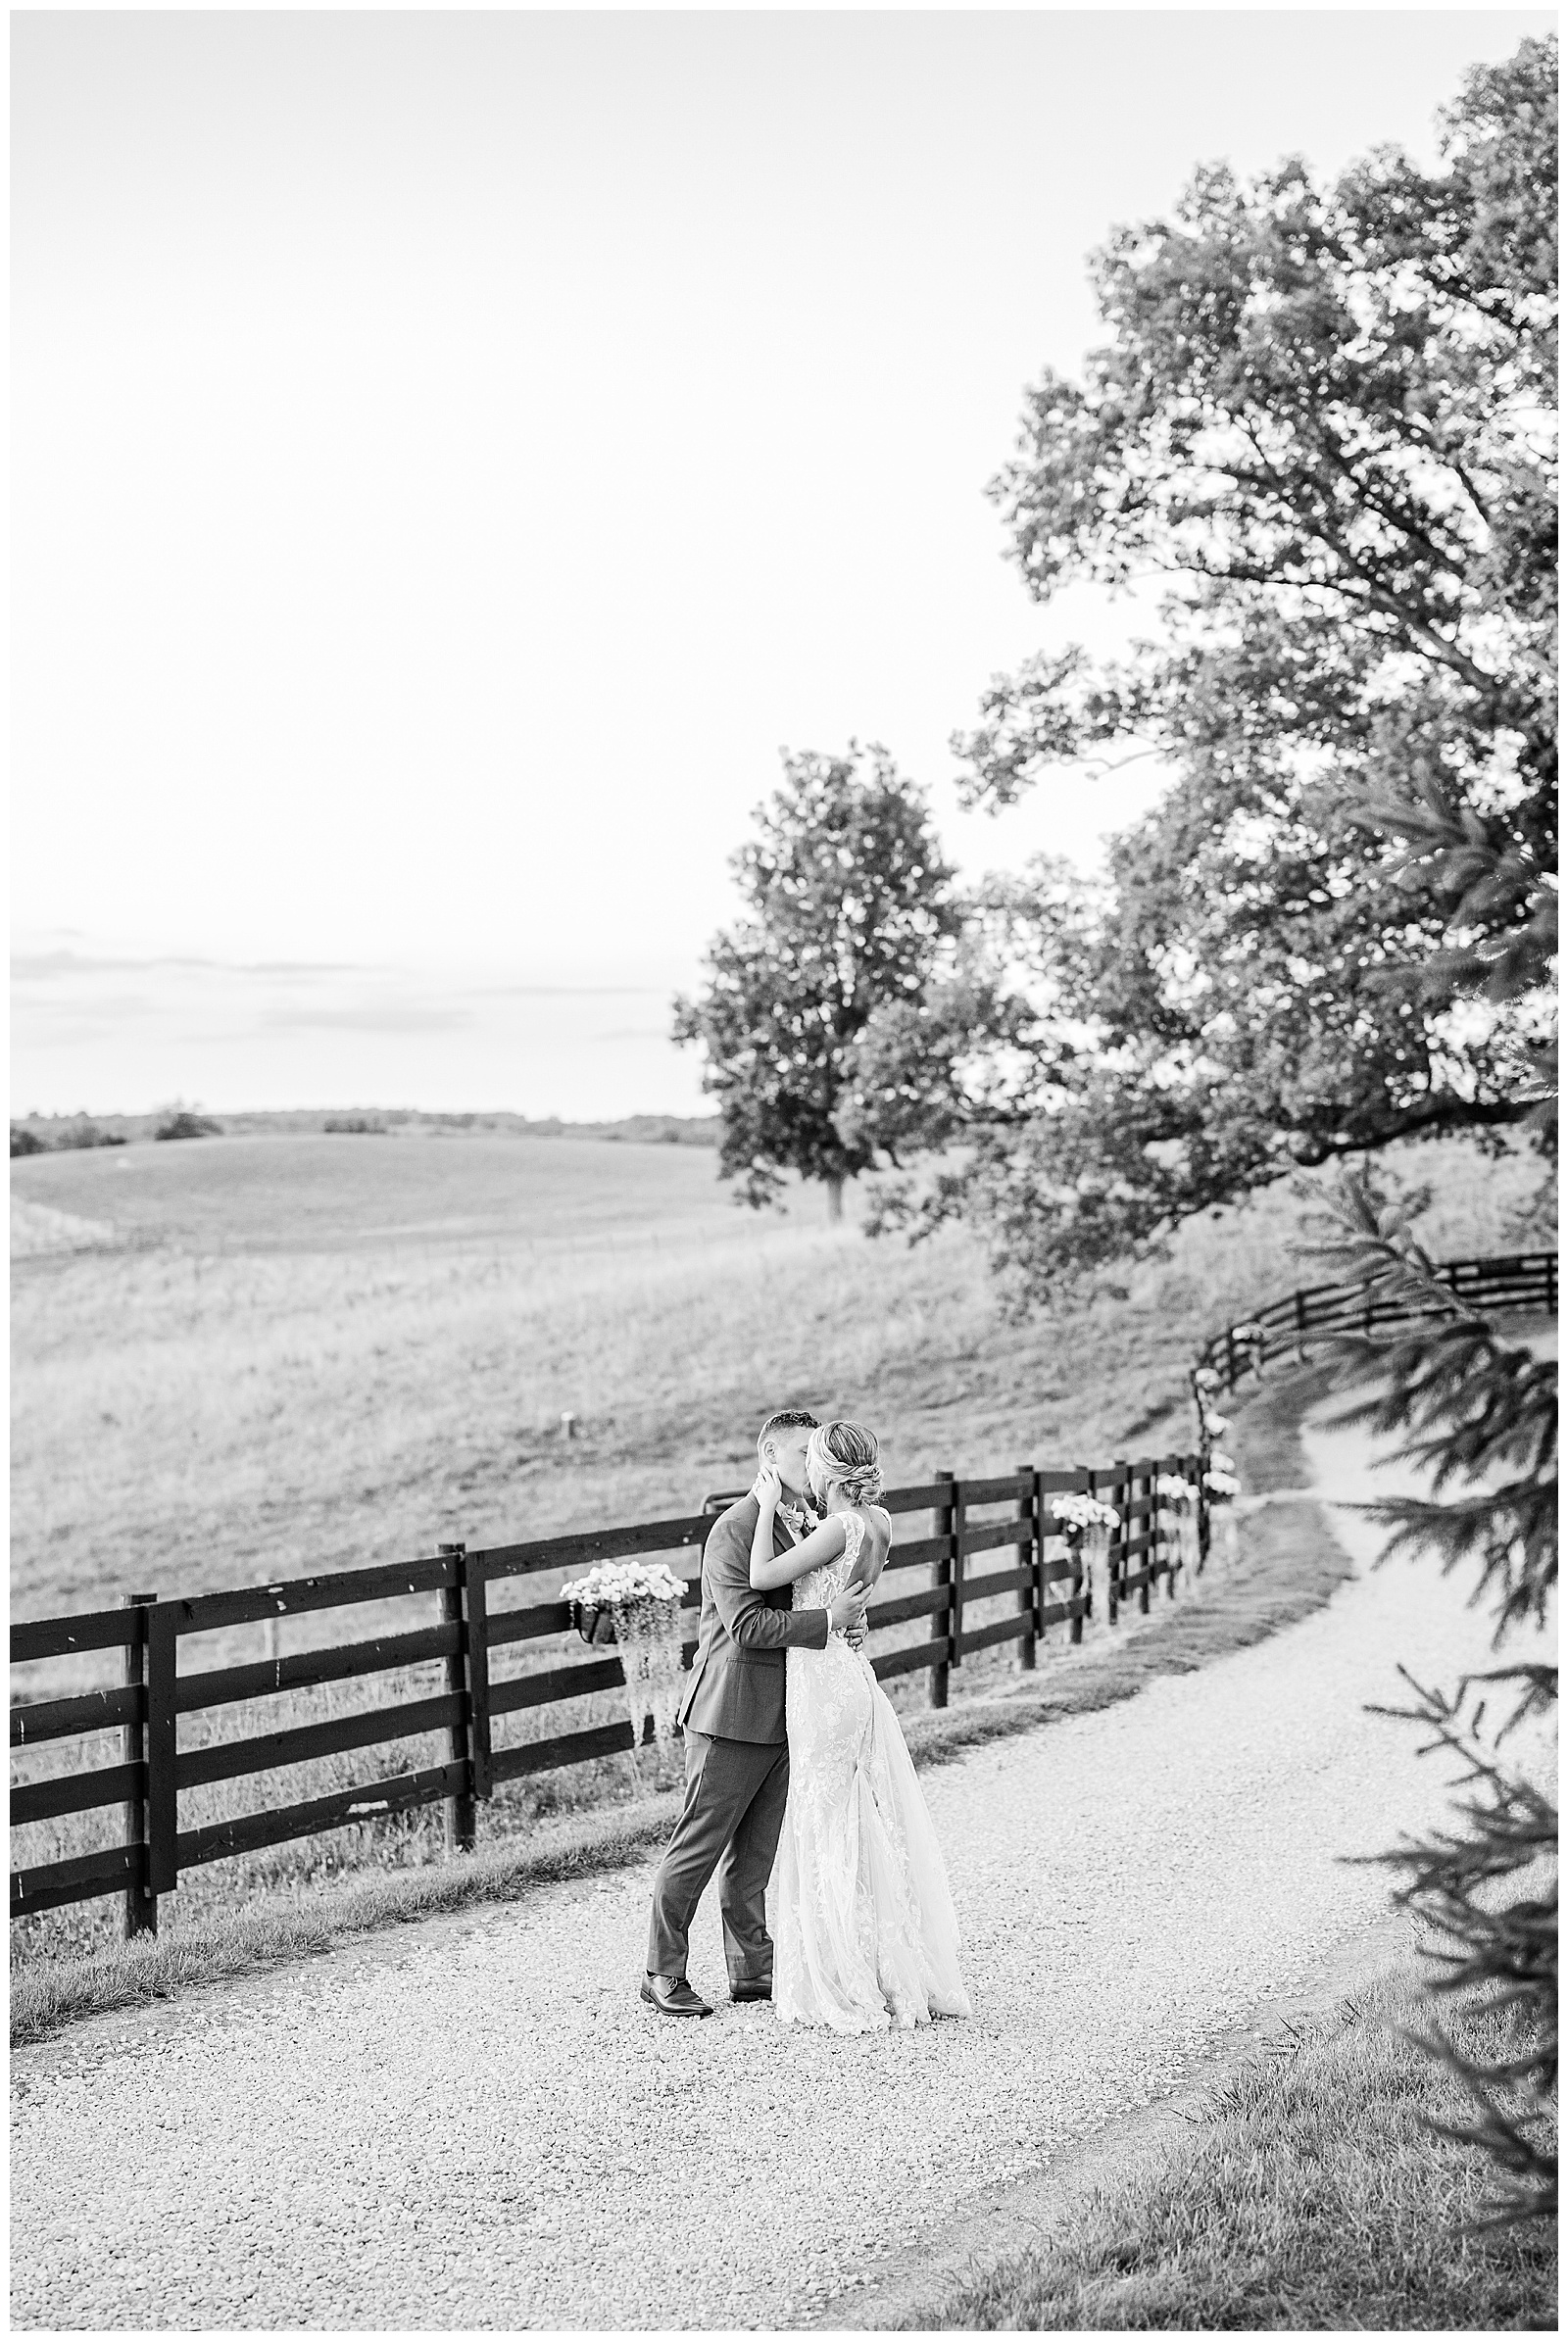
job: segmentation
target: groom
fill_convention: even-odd
[[[731,1999],[769,2000],[772,1986],[772,1943],[765,1925],[764,1896],[778,1842],[788,1790],[789,1759],[785,1724],[785,1651],[788,1646],[823,1650],[831,1629],[852,1634],[861,1627],[867,1592],[842,1592],[829,1609],[791,1610],[791,1585],[756,1592],[750,1585],[751,1547],[760,1510],[756,1488],[715,1521],[705,1545],[698,1647],[678,1717],[686,1737],[687,1784],[684,1806],[656,1878],[643,1998],[669,2016],[706,2017],[713,2012],[686,1980],[688,1931],[699,1901],[715,1868],[719,1868],[721,1912]],[[804,1510],[807,1445],[816,1418],[788,1409],[768,1417],[758,1438],[760,1464],[777,1469],[787,1500],[775,1514],[774,1550],[780,1554],[802,1539],[811,1524]]]

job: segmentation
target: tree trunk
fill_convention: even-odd
[[[845,1179],[841,1176],[830,1176],[826,1181],[828,1199],[829,1221],[836,1224],[843,1220]]]

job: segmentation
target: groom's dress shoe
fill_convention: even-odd
[[[699,1996],[683,1976],[645,1975],[641,1985],[641,1998],[668,2016],[707,2018],[712,2013],[711,2007]]]
[[[731,1981],[730,1996],[733,2002],[770,2001],[772,1996],[772,1976],[751,1978],[739,1978]]]

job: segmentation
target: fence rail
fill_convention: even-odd
[[[1436,1314],[1434,1309],[1412,1310],[1396,1299],[1376,1295],[1362,1283],[1341,1281],[1301,1289],[1213,1335],[1198,1361],[1219,1371],[1232,1390],[1241,1374],[1287,1354],[1304,1362],[1306,1342],[1313,1336],[1373,1331],[1376,1327]],[[1468,1305],[1493,1309],[1543,1308],[1555,1316],[1558,1304],[1558,1254],[1553,1250],[1446,1261],[1436,1265],[1439,1280]]]
[[[635,1750],[629,1720],[571,1730],[510,1747],[495,1744],[499,1719],[624,1686],[620,1656],[584,1656],[511,1678],[492,1679],[495,1652],[570,1634],[571,1609],[558,1597],[527,1602],[526,1581],[543,1573],[639,1555],[695,1553],[712,1525],[713,1505],[699,1514],[470,1550],[455,1543],[413,1561],[172,1599],[135,1593],[118,1608],[12,1625],[13,1665],[120,1649],[124,1675],[120,1686],[12,1703],[11,1741],[14,1750],[120,1729],[121,1761],[17,1784],[10,1805],[16,1826],[121,1806],[122,1842],[11,1873],[13,1917],[122,1893],[127,1934],[155,1928],[158,1903],[191,1868],[438,1802],[446,1804],[449,1843],[463,1849],[475,1843],[476,1810],[505,1781]],[[1056,1624],[1077,1643],[1091,1606],[1081,1551],[1056,1532],[1052,1497],[1077,1491],[1112,1504],[1119,1514],[1106,1576],[1107,1623],[1134,1599],[1145,1614],[1160,1580],[1174,1593],[1174,1531],[1163,1522],[1155,1482],[1166,1472],[1200,1485],[1200,1553],[1207,1547],[1202,1455],[1188,1453],[962,1478],[949,1470],[883,1497],[892,1514],[930,1513],[930,1534],[894,1543],[883,1577],[893,1585],[867,1611],[872,1667],[881,1681],[924,1670],[932,1706],[947,1705],[952,1672],[982,1650],[1016,1643],[1019,1665],[1032,1668],[1040,1635]],[[447,1759],[286,1805],[181,1829],[181,1792],[432,1733],[446,1736]],[[413,1597],[435,1601],[437,1622],[242,1664],[179,1673],[179,1643],[190,1635],[316,1612],[349,1610]],[[442,1691],[181,1751],[180,1717],[335,1683],[367,1680],[434,1661],[445,1669]],[[1321,1286],[1297,1292],[1250,1318],[1256,1337],[1230,1326],[1203,1352],[1229,1379],[1328,1330],[1374,1325],[1399,1313],[1349,1286]],[[1446,1263],[1451,1288],[1492,1305],[1556,1307],[1556,1254]],[[914,1644],[877,1648],[880,1635],[925,1619],[930,1631]],[[521,1580],[519,1606],[494,1606],[493,1589]],[[699,1605],[701,1573],[685,1575],[682,1609]],[[1010,1600],[1004,1615],[970,1623],[979,1604]],[[926,1584],[906,1591],[905,1572],[919,1569]]]
[[[122,1608],[13,1625],[13,1665],[120,1648],[126,1672],[122,1685],[11,1705],[14,1750],[121,1728],[122,1760],[20,1784],[11,1793],[14,1826],[121,1806],[123,1843],[11,1873],[13,1917],[123,1892],[128,1932],[155,1927],[158,1897],[174,1890],[184,1870],[431,1803],[447,1804],[449,1842],[462,1849],[475,1842],[476,1809],[505,1781],[634,1750],[629,1720],[571,1730],[506,1748],[495,1743],[494,1725],[503,1718],[624,1686],[620,1655],[583,1655],[504,1680],[491,1680],[495,1651],[570,1634],[573,1613],[561,1598],[527,1602],[527,1579],[599,1560],[697,1552],[721,1498],[701,1513],[602,1531],[480,1548],[446,1546],[410,1564],[352,1570],[176,1599],[133,1595]],[[884,1495],[895,1516],[929,1511],[932,1533],[895,1542],[867,1619],[871,1664],[881,1681],[924,1670],[932,1705],[947,1704],[951,1672],[982,1650],[1015,1642],[1021,1666],[1033,1667],[1038,1637],[1057,1624],[1078,1641],[1091,1605],[1082,1556],[1059,1532],[1050,1506],[1056,1493],[1093,1492],[1124,1515],[1111,1555],[1111,1606],[1137,1599],[1145,1611],[1161,1577],[1173,1591],[1174,1555],[1155,1532],[1149,1491],[1162,1470],[1199,1480],[1200,1457],[1175,1454],[1099,1467],[1036,1468],[964,1480],[950,1472]],[[449,1761],[368,1780],[353,1788],[189,1829],[179,1827],[178,1799],[186,1791],[431,1733],[449,1734]],[[180,1750],[179,1718],[294,1689],[375,1677],[430,1660],[445,1663],[447,1687],[437,1694]],[[273,1619],[411,1597],[435,1600],[440,1622],[242,1664],[180,1673],[179,1644],[188,1636]],[[877,1646],[892,1630],[929,1619],[926,1636],[904,1647]],[[683,1612],[701,1603],[701,1570],[684,1576]],[[1010,1614],[971,1623],[977,1605],[1009,1597]],[[907,1590],[913,1569],[928,1581]]]

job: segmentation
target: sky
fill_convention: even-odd
[[[1094,869],[1105,836],[1152,802],[1159,769],[1062,773],[1001,817],[959,809],[949,744],[992,675],[1073,638],[1111,648],[1149,615],[1081,587],[1044,609],[1028,599],[984,486],[1011,451],[1024,388],[1045,364],[1073,372],[1100,336],[1086,258],[1115,224],[1167,213],[1200,161],[1253,171],[1299,151],[1324,174],[1385,140],[1432,159],[1435,116],[1469,66],[1552,24],[1543,11],[1093,10],[989,13],[24,13],[12,16],[13,1111],[145,1111],[177,1098],[213,1109],[384,1104],[569,1116],[704,1111],[699,1055],[668,1043],[669,1002],[738,904],[727,860],[779,777],[779,752],[878,741],[927,789],[947,853],[969,877],[1051,849]]]

